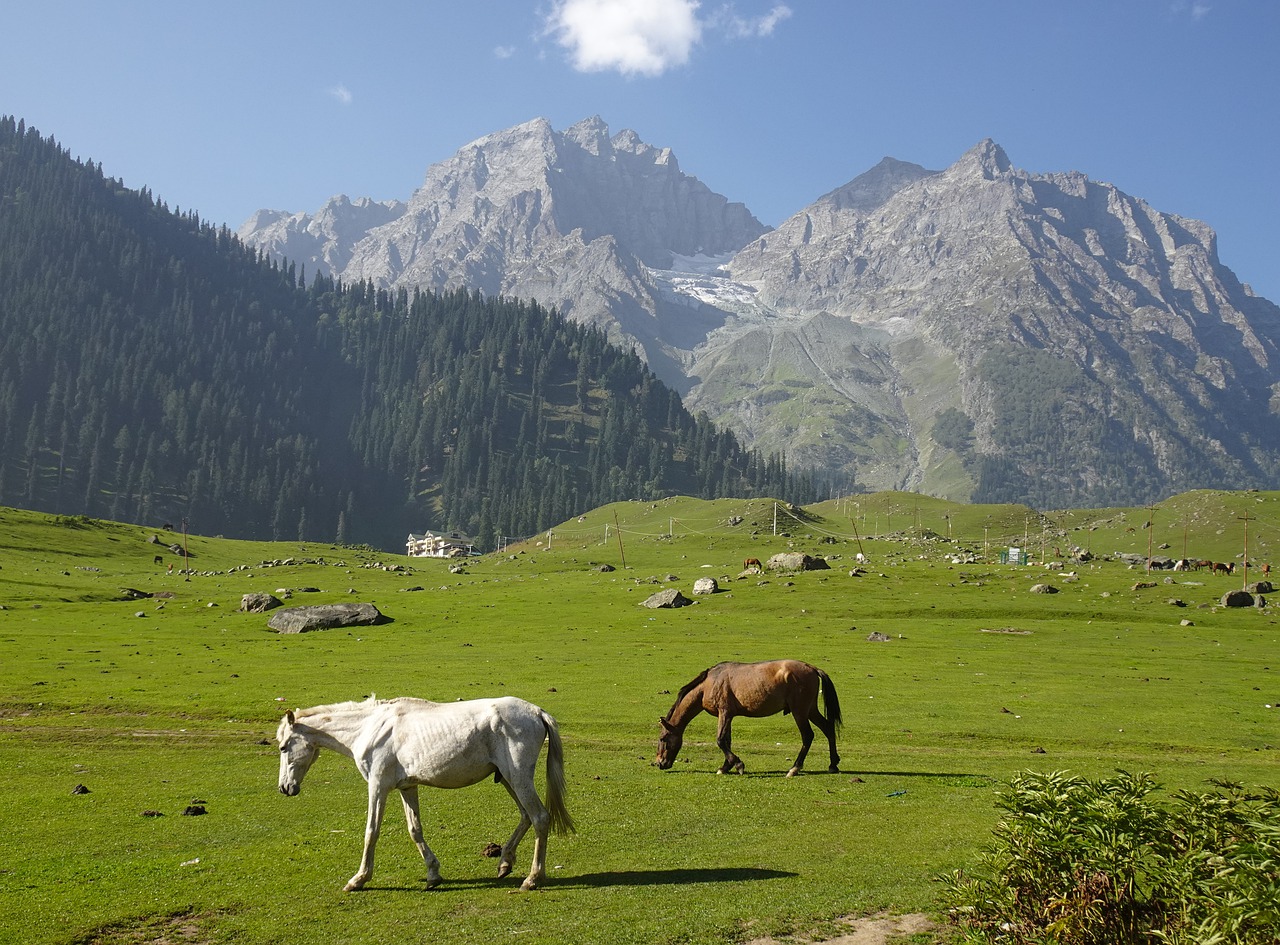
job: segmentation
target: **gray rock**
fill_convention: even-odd
[[[653,594],[640,605],[652,609],[682,607],[694,602],[685,597],[678,589],[670,588]]]
[[[829,565],[825,559],[798,552],[786,552],[772,555],[766,563],[766,568],[773,570],[795,571],[804,570],[816,570],[829,569]]]
[[[372,625],[382,623],[386,619],[374,604],[367,603],[342,603],[288,608],[278,611],[269,618],[268,627],[282,633],[298,633],[357,625]]]
[[[261,613],[282,606],[282,601],[270,593],[251,593],[242,595],[240,611],[251,613]]]
[[[703,577],[697,579],[694,583],[692,590],[693,595],[708,595],[717,593],[719,590],[718,580],[708,577]]]
[[[1253,595],[1244,590],[1234,590],[1226,593],[1222,596],[1221,601],[1222,605],[1226,607],[1250,607],[1255,606],[1255,599]]]

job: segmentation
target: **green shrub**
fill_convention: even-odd
[[[1175,792],[1172,805],[1160,805],[1151,796],[1160,788],[1149,775],[1123,773],[1097,781],[1057,772],[1048,774],[1024,773],[1011,780],[996,802],[1007,814],[994,828],[994,843],[983,852],[976,868],[944,876],[943,904],[967,941],[989,943],[1071,943],[1075,945],[1143,943],[1252,945],[1280,941],[1280,794],[1269,788],[1247,794],[1238,783],[1214,780],[1215,790]]]

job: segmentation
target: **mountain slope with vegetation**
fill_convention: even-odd
[[[805,501],[813,486],[788,474],[784,456],[747,452],[732,435],[690,415],[635,355],[612,348],[598,329],[572,325],[534,304],[458,291],[389,291],[305,273],[243,245],[235,235],[110,178],[18,120],[0,118],[0,504],[148,523],[187,521],[201,531],[250,538],[357,541],[395,547],[409,530],[463,530],[490,548],[500,535],[525,535],[603,502],[681,492],[699,496],[763,493]]]

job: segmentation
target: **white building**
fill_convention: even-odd
[[[407,541],[407,556],[444,558],[470,555],[474,546],[473,540],[453,531],[447,535],[438,535],[429,531],[423,535],[409,534]]]

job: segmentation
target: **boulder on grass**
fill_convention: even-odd
[[[241,601],[240,611],[251,613],[261,613],[282,606],[281,600],[271,594],[265,592],[244,594]]]
[[[706,577],[696,579],[691,592],[695,595],[705,595],[714,594],[719,591],[718,581],[714,578]]]
[[[656,593],[645,600],[641,605],[651,609],[680,607],[693,603],[690,599],[685,597],[678,589],[671,588]]]
[[[268,621],[268,627],[281,633],[300,633],[348,626],[380,624],[386,619],[375,605],[367,603],[342,603],[335,604],[295,607],[277,611]]]
[[[830,565],[825,559],[798,552],[789,552],[772,555],[765,566],[771,570],[792,571],[829,569]]]
[[[1244,590],[1234,590],[1226,593],[1221,599],[1222,605],[1226,607],[1250,607],[1255,605],[1255,601],[1253,595]]]

